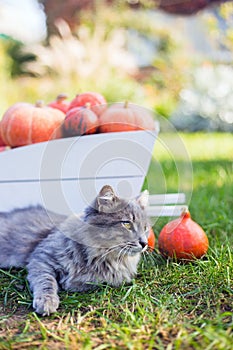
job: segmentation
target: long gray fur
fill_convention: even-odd
[[[124,281],[130,282],[137,272],[137,267],[142,251],[146,249],[149,229],[149,225],[145,210],[148,198],[148,193],[144,192],[136,199],[128,201],[117,197],[111,187],[106,184],[102,189],[91,206],[87,207],[82,215],[72,215],[68,217],[50,212],[39,206],[14,210],[8,213],[0,213],[0,268],[19,267],[26,267],[28,271],[28,279],[33,295],[33,306],[38,314],[48,315],[56,311],[59,305],[58,290],[61,288],[65,290],[83,292],[95,288],[98,284],[107,283],[113,286],[120,286]]]

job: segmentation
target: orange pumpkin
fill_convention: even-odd
[[[150,228],[149,231],[148,242],[148,246],[150,250],[154,250],[155,246],[155,241],[156,241],[154,232],[152,228]]]
[[[81,93],[76,95],[76,96],[70,103],[69,110],[70,110],[76,107],[83,107],[87,105],[87,102],[89,105],[91,110],[98,116],[103,113],[106,108],[106,105],[107,103],[104,97],[100,94],[96,92],[84,92],[86,93]]]
[[[6,146],[6,145],[3,140],[1,136],[1,122],[0,124],[0,147],[2,147]]]
[[[68,111],[70,104],[67,100],[66,102],[66,100],[68,96],[65,94],[59,94],[56,99],[57,100],[51,101],[53,102],[48,103],[48,106],[62,111],[64,113],[66,113]]]
[[[1,133],[0,134],[0,152],[2,152],[6,150],[7,148],[7,147],[3,141],[1,135]],[[0,131],[1,131],[1,127],[0,126]],[[1,122],[0,124],[1,126]]]
[[[91,110],[89,104],[85,105],[87,106],[81,107],[77,107],[70,110],[69,110],[63,123],[61,126],[61,133],[62,137],[66,137],[79,136],[86,134],[92,134],[96,132],[99,124],[98,119],[98,118],[95,113]]]
[[[0,125],[2,138],[5,143],[6,144],[12,147],[22,146],[34,143],[46,141],[50,139],[55,131],[61,124],[65,118],[65,114],[63,112],[53,108],[42,105],[41,101],[39,101],[34,105],[27,103],[17,103],[10,107],[4,114]]]
[[[122,131],[147,130],[154,130],[155,127],[153,118],[150,112],[146,109],[142,107],[126,102],[124,103],[116,103],[110,106],[100,117],[100,129],[99,127],[100,132],[118,132]]]
[[[200,258],[205,255],[208,249],[209,244],[208,239],[205,233],[201,227],[197,223],[192,220],[189,212],[185,211],[180,218],[174,220],[165,225],[159,235],[158,240],[158,246],[159,250],[164,257],[170,257],[174,258],[178,260],[193,260],[197,258]]]

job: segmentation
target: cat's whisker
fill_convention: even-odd
[[[125,256],[128,255],[129,252],[132,246],[133,248],[134,244],[131,242],[129,241],[125,243],[123,247],[119,252],[117,260],[118,265],[119,264],[121,264],[124,259]]]
[[[125,245],[119,252],[117,258],[117,264],[120,265],[122,263],[124,255],[125,255],[124,252],[126,248]]]
[[[149,265],[155,266],[156,264],[156,260],[153,255],[152,253],[147,251],[148,252],[146,252],[142,254],[143,258],[143,260],[142,260],[144,264]]]
[[[126,249],[125,255],[128,254],[129,250],[130,252],[131,246],[127,246]]]
[[[107,249],[107,251],[100,256],[95,262],[95,266],[96,265],[100,264],[104,259],[105,261],[106,256],[113,252],[118,250],[118,248],[122,246],[122,243],[121,243],[119,244],[118,244]]]
[[[118,249],[116,248],[112,248],[114,249],[109,249],[103,254],[95,261],[94,267],[98,265],[99,264],[100,264],[105,260],[106,256],[115,251],[116,250]],[[96,256],[95,256],[91,258],[96,258]]]
[[[153,254],[153,253],[147,250],[148,251],[143,252],[143,254],[142,254],[144,259],[145,259],[147,263],[153,263],[153,265],[156,261],[156,259]]]
[[[144,251],[142,254],[143,258],[146,262],[147,263],[149,263],[151,261],[151,257],[149,256],[149,252],[148,251]]]
[[[127,254],[128,256],[128,254],[130,250],[134,245],[132,242],[128,242],[128,244],[127,244],[123,253],[122,259],[122,261]]]

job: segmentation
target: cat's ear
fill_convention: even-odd
[[[101,190],[98,195],[96,199],[97,207],[98,211],[108,212],[110,208],[114,207],[113,206],[116,202],[117,198],[111,186],[107,185],[105,185]]]
[[[142,209],[144,209],[148,206],[149,202],[149,194],[148,190],[146,190],[142,192],[136,199],[137,203],[138,202]]]

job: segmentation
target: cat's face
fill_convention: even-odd
[[[88,239],[89,243],[96,247],[101,247],[111,249],[113,253],[125,255],[134,255],[141,252],[146,249],[149,230],[149,224],[145,209],[148,199],[148,193],[144,192],[136,199],[128,201],[117,197],[110,186],[104,186],[95,200],[93,205],[86,210],[85,222],[88,223],[89,229],[86,238]]]

